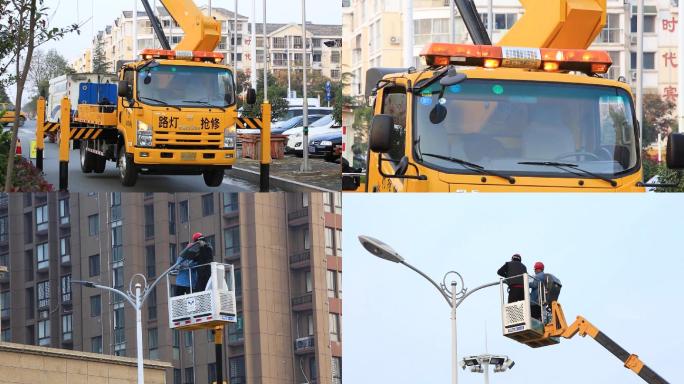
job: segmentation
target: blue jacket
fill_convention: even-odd
[[[538,293],[540,283],[542,284],[542,288],[545,281],[545,275],[545,272],[536,273],[532,280],[528,282],[531,289],[530,295],[530,299],[531,303],[539,303],[539,291]]]
[[[180,270],[176,278],[176,286],[190,287],[190,270],[196,263],[192,260],[180,256],[174,266],[174,269],[180,269]],[[193,276],[192,280],[196,282],[196,271],[192,269]]]

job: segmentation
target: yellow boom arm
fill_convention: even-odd
[[[585,49],[589,47],[606,23],[606,0],[519,0],[525,10],[524,14],[502,38],[497,45],[504,46],[544,48],[577,49]]]
[[[214,19],[204,15],[192,0],[161,0],[161,2],[175,21],[176,21],[184,32],[184,36],[175,48],[176,50],[201,51],[212,52],[218,45],[220,38],[220,24]]]
[[[588,335],[623,362],[625,367],[633,371],[646,382],[650,384],[669,384],[666,380],[660,376],[641,361],[636,354],[631,354],[597,328],[583,317],[579,315],[574,322],[568,326],[565,320],[562,308],[559,303],[554,301],[552,304],[552,320],[545,326],[544,337],[561,337],[569,339],[578,334],[583,337]]]

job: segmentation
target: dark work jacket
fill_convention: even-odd
[[[213,247],[207,242],[201,240],[190,244],[182,251],[179,257],[183,257],[194,261],[194,265],[199,266],[195,268],[195,270],[198,276],[193,281],[193,290],[203,290],[211,275],[211,269],[209,265],[204,265],[213,261]]]
[[[498,275],[505,278],[507,277],[521,275],[527,272],[526,268],[524,264],[518,261],[509,261],[504,264],[497,272]],[[508,285],[523,285],[524,281],[522,276],[506,281]]]

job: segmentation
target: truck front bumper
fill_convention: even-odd
[[[231,166],[235,164],[237,155],[236,150],[218,149],[207,150],[177,149],[161,149],[137,147],[133,149],[134,162],[139,165],[170,165],[193,166]]]

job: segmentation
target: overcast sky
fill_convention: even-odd
[[[87,23],[82,27],[81,36],[73,34],[61,41],[48,44],[44,48],[56,48],[71,62],[85,49],[89,47],[94,33],[113,23],[123,10],[132,10],[135,0],[45,0],[45,6],[50,8],[51,20],[51,26],[59,27],[76,23],[80,24]],[[341,0],[307,0],[307,20],[318,24],[341,24]],[[267,16],[268,22],[280,23],[293,22],[301,23],[301,0],[267,0]],[[252,10],[252,1],[238,0],[239,14],[250,17]],[[232,11],[234,7],[234,0],[212,0],[212,6],[225,8]],[[257,22],[261,22],[263,18],[263,0],[257,0]],[[208,5],[208,0],[195,0],[198,6]],[[138,0],[138,11],[144,11],[142,2]],[[150,4],[154,5],[155,0],[149,0]],[[161,1],[157,0],[157,5],[161,5]]]
[[[450,382],[450,309],[435,288],[417,274],[404,266],[376,258],[362,248],[356,237],[361,234],[373,236],[389,244],[411,263],[440,282],[445,271],[454,270],[462,273],[467,289],[498,280],[496,270],[515,253],[519,253],[530,271],[535,261],[544,261],[547,272],[556,275],[563,284],[560,299],[568,324],[581,314],[629,352],[637,354],[648,365],[671,383],[684,383],[684,373],[680,367],[684,336],[677,325],[684,315],[681,276],[684,266],[681,241],[684,198],[676,195],[564,195],[560,194],[496,195],[411,194],[393,195],[344,194],[344,293],[345,309],[343,321],[344,349],[344,381],[350,383],[437,384]],[[490,374],[490,383],[527,384],[533,381],[557,384],[600,383],[643,384],[642,380],[591,338],[574,337],[555,346],[533,349],[502,336],[499,287],[479,291],[468,297],[458,309],[458,358],[485,352],[508,355],[517,362],[511,371]],[[483,375],[459,369],[459,384],[482,383]]]

